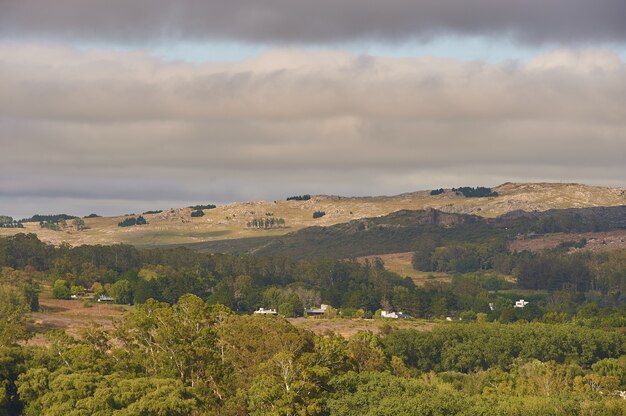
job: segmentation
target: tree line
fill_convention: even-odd
[[[381,336],[363,330],[347,339],[331,333],[317,335],[294,326],[282,318],[237,315],[222,305],[210,305],[195,295],[185,295],[172,305],[151,300],[129,311],[115,328],[85,327],[76,337],[59,330],[47,332],[44,346],[23,346],[16,342],[29,336],[25,329],[12,339],[0,330],[0,412],[9,415],[193,415],[355,415],[403,415],[426,414],[438,415],[537,414],[563,415],[582,414],[622,415],[626,410],[626,403],[617,393],[626,388],[626,353],[623,333],[578,327],[570,324],[519,324],[455,323],[437,326],[430,332],[387,328]],[[25,310],[18,300],[6,307],[9,297],[0,289],[1,318],[14,316]]]

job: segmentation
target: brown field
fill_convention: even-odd
[[[105,330],[113,328],[114,321],[122,317],[124,312],[130,306],[107,304],[103,304],[96,302],[92,302],[90,307],[85,307],[82,300],[65,300],[53,299],[46,297],[40,297],[40,312],[32,313],[31,331],[35,332],[35,336],[28,341],[29,345],[46,343],[46,339],[43,335],[44,332],[55,329],[60,329],[65,331],[70,335],[75,337],[79,335],[83,329],[94,325]]]
[[[26,232],[36,233],[41,240],[55,244],[66,242],[71,245],[128,243],[139,246],[152,246],[174,244],[187,244],[211,241],[280,235],[314,225],[328,226],[361,218],[381,216],[403,209],[415,210],[429,208],[435,208],[448,212],[473,214],[485,217],[493,217],[516,209],[533,210],[544,210],[552,208],[572,208],[621,205],[626,204],[626,190],[619,188],[610,188],[573,184],[551,184],[547,183],[525,184],[506,183],[493,189],[499,193],[498,197],[482,198],[466,198],[449,191],[432,197],[429,191],[421,191],[393,196],[361,197],[313,196],[309,201],[265,201],[232,203],[205,211],[205,217],[190,218],[191,209],[155,207],[153,209],[165,209],[162,213],[145,215],[149,225],[120,228],[116,225],[126,216],[84,219],[88,229],[80,232],[73,228],[70,221],[63,231],[54,231],[41,228],[38,223],[26,223],[24,229],[0,229],[0,236]],[[246,225],[251,219],[271,216],[285,219],[286,227],[270,230],[249,229]],[[327,215],[318,219],[312,219],[314,211],[324,211]]]
[[[379,319],[344,319],[340,318],[332,319],[324,319],[304,318],[293,318],[287,319],[294,325],[303,328],[318,334],[323,334],[329,331],[347,338],[355,334],[360,331],[370,331],[376,334],[381,333],[382,328],[386,325],[394,329],[413,329],[421,331],[430,331],[434,327],[434,323],[421,320],[415,320],[411,319],[407,320]]]

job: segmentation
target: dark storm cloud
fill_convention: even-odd
[[[185,39],[204,40],[218,38],[256,42],[315,43],[351,41],[360,39],[399,40],[450,34],[488,36],[510,36],[523,42],[532,43],[626,42],[626,2],[622,0],[470,0],[454,1],[432,0],[326,0],[305,1],[285,0],[214,0],[210,1],[192,0],[0,0],[0,35],[12,37],[37,36],[95,41],[152,42],[162,39]]]

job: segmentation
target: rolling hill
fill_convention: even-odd
[[[437,195],[431,195],[431,191],[421,191],[393,196],[359,197],[348,197],[321,195],[312,196],[309,200],[237,202],[204,211],[204,217],[191,217],[192,208],[174,208],[151,214],[143,214],[150,224],[130,227],[118,227],[117,224],[129,216],[86,218],[84,222],[87,228],[81,232],[70,226],[58,231],[41,228],[37,222],[24,223],[25,229],[0,229],[0,235],[10,235],[20,232],[35,232],[41,240],[55,244],[66,242],[71,245],[127,243],[142,247],[150,247],[168,245],[199,245],[209,241],[215,250],[231,251],[245,251],[265,244],[274,238],[312,226],[330,226],[360,219],[384,216],[397,211],[434,209],[453,214],[469,214],[485,218],[494,218],[500,215],[521,210],[529,212],[556,209],[626,205],[626,189],[600,187],[576,184],[538,183],[506,183],[492,189],[499,194],[493,197],[468,198],[459,193],[449,189]],[[279,228],[257,229],[247,226],[250,221],[263,218],[282,218],[286,223]],[[313,219],[313,213],[317,211],[326,213],[321,218]]]

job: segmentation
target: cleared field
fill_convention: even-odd
[[[365,262],[366,260],[373,261],[378,258],[383,261],[384,267],[388,270],[398,274],[403,277],[409,276],[417,286],[421,286],[429,282],[450,282],[452,277],[448,274],[443,272],[423,272],[415,270],[412,265],[412,260],[413,252],[404,252],[402,253],[397,253],[359,257],[357,260],[360,262]]]
[[[341,318],[333,319],[293,318],[288,321],[294,325],[308,330],[318,334],[323,334],[329,331],[348,338],[360,331],[370,331],[376,334],[380,334],[383,330],[396,329],[413,329],[421,331],[430,331],[434,327],[434,323],[422,320],[415,320],[411,319],[407,320],[381,319],[343,319]]]
[[[82,330],[94,325],[102,329],[112,329],[114,321],[122,317],[125,310],[132,307],[120,305],[104,304],[96,302],[91,303],[91,307],[85,307],[82,300],[65,300],[53,299],[44,296],[40,298],[40,312],[32,313],[32,317],[31,330],[35,333],[34,337],[29,340],[27,344],[36,345],[40,345],[48,342],[46,338],[43,334],[47,331],[55,329],[62,329],[72,336],[78,336]]]

